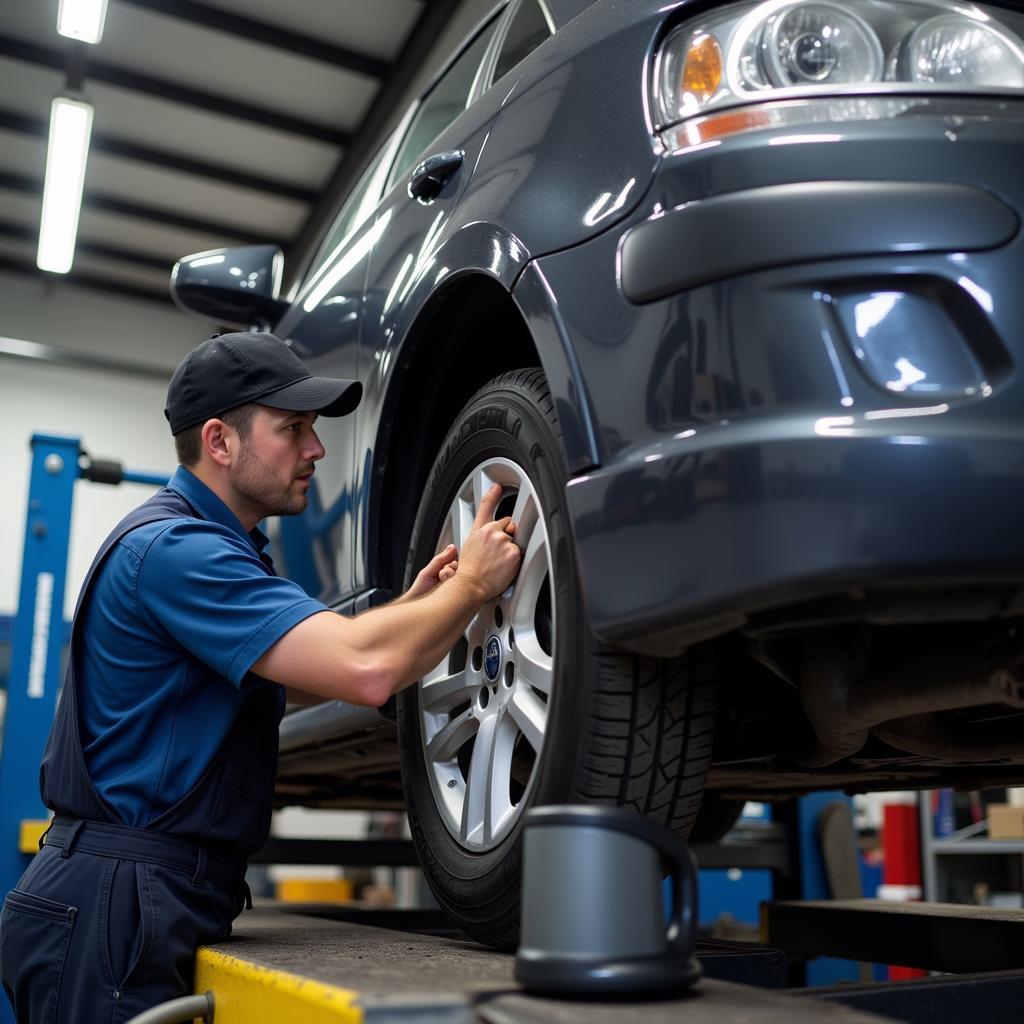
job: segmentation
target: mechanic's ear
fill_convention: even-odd
[[[213,418],[205,422],[202,429],[202,447],[205,454],[214,462],[219,465],[226,466],[230,464],[232,457],[232,452],[237,443],[237,437],[228,425],[219,419]]]

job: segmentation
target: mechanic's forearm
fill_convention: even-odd
[[[392,694],[413,682],[439,663],[454,646],[486,598],[481,588],[467,576],[457,575],[430,593],[409,601],[395,601],[385,606],[368,610],[350,620],[352,640],[359,648],[379,655],[381,704]]]

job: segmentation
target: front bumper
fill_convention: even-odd
[[[836,426],[831,418],[796,418],[785,423],[711,428],[631,456],[626,463],[573,480],[566,490],[576,536],[581,581],[593,631],[605,641],[650,653],[673,654],[692,642],[741,627],[754,614],[831,596],[879,587],[956,589],[961,586],[1024,587],[1024,435],[955,437],[927,415],[901,420],[901,433],[884,433],[871,425]]]
[[[991,593],[987,614],[977,602],[965,615],[1024,613],[1012,596],[1024,583],[1024,378],[1024,244],[1022,239],[1024,124],[1017,104],[1012,118],[949,126],[943,118],[844,126],[840,140],[762,132],[706,150],[666,158],[640,210],[615,232],[538,261],[580,371],[602,453],[602,467],[568,483],[567,498],[576,538],[579,573],[591,625],[601,640],[663,655],[787,608],[841,595],[854,603],[871,588],[903,588],[926,594]]]

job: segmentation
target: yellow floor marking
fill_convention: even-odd
[[[214,1018],[217,1024],[257,1024],[287,1021],[300,1021],[304,1024],[362,1024],[363,1016],[357,992],[304,978],[294,974],[261,966],[203,947],[197,953],[195,981],[195,993],[213,991],[215,1002]]]

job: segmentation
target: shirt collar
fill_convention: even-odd
[[[183,497],[203,518],[232,530],[250,541],[258,553],[262,553],[268,542],[267,536],[258,528],[247,532],[237,517],[225,503],[206,485],[186,468],[179,465],[168,483],[168,488]]]

